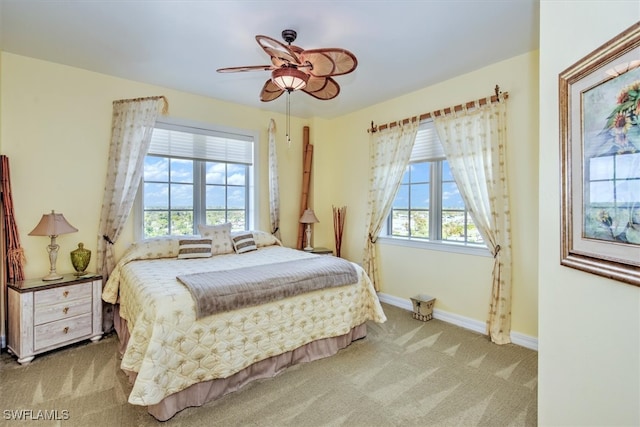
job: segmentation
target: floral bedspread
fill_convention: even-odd
[[[153,258],[148,254],[142,257],[124,256],[111,275],[103,293],[103,299],[111,303],[119,299],[121,316],[126,320],[131,335],[120,368],[138,373],[129,398],[130,403],[138,405],[150,405],[158,403],[165,397],[199,382],[229,376],[260,360],[289,351],[315,340],[345,334],[352,328],[369,320],[382,323],[386,318],[372,284],[362,268],[355,264],[359,279],[357,284],[316,291],[265,304],[212,315],[199,320],[195,319],[195,304],[189,291],[175,277],[184,274],[282,262],[316,255],[275,245],[260,248],[256,251],[242,254],[224,254],[202,259]]]

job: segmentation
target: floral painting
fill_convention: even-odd
[[[640,287],[640,23],[639,21],[566,69],[559,74],[560,148],[561,243],[560,264],[572,268],[631,284]]]
[[[583,238],[617,242],[632,245],[640,245],[640,66],[635,68],[591,88],[582,94],[583,118],[584,181],[583,210]]]

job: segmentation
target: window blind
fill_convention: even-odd
[[[148,154],[191,159],[219,162],[237,163],[249,165],[253,165],[253,136],[236,134],[191,127],[179,126],[157,122],[153,132]]]
[[[428,120],[420,124],[410,158],[410,162],[415,162],[437,160],[444,160],[446,157],[432,120]]]

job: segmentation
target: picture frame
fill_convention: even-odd
[[[640,23],[639,21],[559,74],[560,152],[561,166],[561,265],[577,269],[640,287]]]

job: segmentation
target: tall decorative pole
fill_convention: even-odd
[[[309,127],[304,125],[303,130],[303,169],[302,192],[301,198],[300,213],[299,217],[302,217],[304,213],[308,208],[308,201],[310,185],[311,174],[313,154],[313,146],[309,141]],[[304,224],[300,223],[299,225],[297,247],[299,249],[303,249],[305,228]]]

